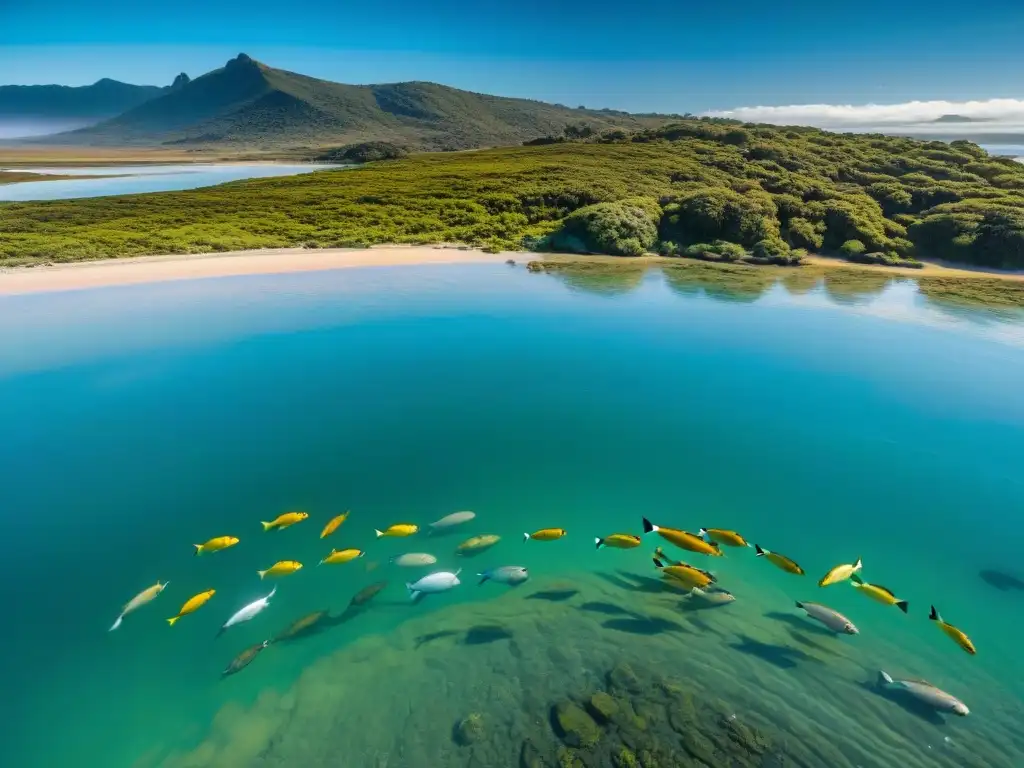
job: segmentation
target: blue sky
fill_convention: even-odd
[[[84,85],[106,76],[133,82],[167,84],[179,70],[195,77],[243,51],[270,65],[333,80],[353,83],[421,79],[502,95],[523,96],[570,104],[644,111],[699,112],[754,105],[891,103],[919,99],[961,100],[1024,97],[1024,2],[985,0],[955,3],[944,0],[864,0],[840,3],[817,0],[690,2],[683,0],[642,0],[635,3],[480,0],[475,2],[390,0],[356,3],[339,0],[176,0],[171,4],[121,0],[0,0],[0,83]]]

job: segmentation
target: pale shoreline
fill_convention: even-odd
[[[285,248],[188,255],[145,256],[29,267],[0,268],[0,296],[78,290],[101,287],[232,276],[278,274],[362,267],[465,263],[500,263],[510,258],[522,257],[530,254],[507,253],[493,254],[465,247],[447,246],[413,246],[387,245],[363,249],[319,249]]]

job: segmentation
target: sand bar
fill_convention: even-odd
[[[481,251],[447,246],[401,246],[395,245],[360,249],[319,249],[285,248],[193,255],[153,256],[67,263],[37,267],[0,269],[0,295],[77,290],[97,287],[204,278],[328,270],[355,267],[459,263],[500,263],[510,258],[522,259],[526,254],[489,254]]]

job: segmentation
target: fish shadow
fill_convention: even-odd
[[[662,618],[647,617],[633,614],[626,618],[610,619],[602,623],[602,628],[638,635],[651,636],[666,633],[691,633],[685,627],[675,622]]]
[[[677,591],[661,580],[627,572],[620,571],[616,574],[604,572],[596,572],[597,576],[617,587],[624,590],[649,594],[660,594]]]
[[[466,633],[461,644],[470,646],[488,644],[502,640],[512,639],[513,635],[509,630],[501,626],[495,625],[481,625],[470,628]]]
[[[979,571],[978,576],[989,585],[1001,591],[1024,591],[1024,581],[1014,575],[995,569],[987,569]]]
[[[526,599],[543,600],[551,602],[563,602],[571,599],[580,593],[578,589],[554,589],[552,590],[543,590],[527,596]]]
[[[830,637],[835,637],[838,633],[832,631],[810,619],[793,614],[778,612],[768,612],[763,615],[769,619],[788,625],[791,630]]]
[[[576,606],[580,610],[610,616],[626,616],[631,615],[631,611],[609,602],[592,601]]]
[[[414,642],[414,648],[418,649],[424,645],[445,638],[458,636],[458,632],[454,630],[443,630],[417,636]]]
[[[906,691],[895,689],[889,689],[882,686],[875,680],[859,682],[859,686],[875,695],[894,703],[908,713],[917,717],[933,725],[942,726],[947,725],[947,721],[937,710],[918,700]]]
[[[739,642],[730,644],[731,648],[738,651],[761,659],[782,669],[791,669],[797,667],[800,662],[812,660],[810,656],[799,649],[781,645],[761,642],[747,635],[739,635]]]

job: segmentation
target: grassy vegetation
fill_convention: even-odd
[[[977,146],[960,141],[951,145],[880,136],[836,135],[814,129],[753,126],[721,121],[693,120],[633,134],[615,130],[537,145],[472,152],[417,155],[349,170],[243,182],[185,192],[0,206],[0,259],[25,263],[161,253],[183,253],[286,246],[327,247],[396,242],[462,242],[490,248],[586,251],[626,255],[653,250],[717,261],[768,264],[800,264],[804,249],[861,259],[880,253],[881,264],[913,264],[918,256],[994,267],[1024,268],[1024,164],[990,157]]]

